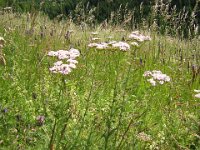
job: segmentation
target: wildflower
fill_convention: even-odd
[[[92,43],[88,44],[88,47],[94,48],[93,47],[97,49],[107,49],[108,48],[108,44],[104,42],[102,43]]]
[[[80,54],[79,50],[72,48],[69,50],[69,53],[77,56],[77,57],[81,55]]]
[[[200,98],[200,90],[194,90],[194,92],[198,93],[193,97],[197,98]]]
[[[145,77],[148,77],[152,75],[151,71],[144,71],[146,72],[142,75]]]
[[[58,61],[54,63],[54,66],[60,66],[64,63],[62,61]]]
[[[72,68],[75,69],[76,67],[76,65],[72,63],[71,62],[68,66],[70,67],[68,68]]]
[[[90,43],[89,42],[88,47],[94,48],[92,47],[97,47],[98,44],[96,43]]]
[[[146,81],[149,81],[153,87],[154,86],[155,86],[157,82],[162,85],[163,84],[166,82],[170,82],[171,78],[170,80],[170,77],[165,74],[164,75],[161,71],[155,70],[151,71],[145,71],[143,75],[145,77],[152,77]]]
[[[120,42],[122,41],[112,44],[112,47],[117,48],[118,48],[123,51],[126,51],[130,49],[130,45],[128,43],[124,42]]]
[[[47,54],[50,56],[57,56],[59,60],[60,61],[55,62],[53,67],[49,68],[50,72],[55,73],[60,73],[65,75],[71,73],[69,72],[73,71],[71,70],[76,68],[76,64],[79,62],[76,60],[75,61],[76,57],[80,56],[80,54],[79,50],[72,48],[69,51],[65,50],[59,50],[55,52],[56,51],[51,51]],[[62,61],[66,61],[66,65],[64,62]]]
[[[65,50],[61,50],[57,51],[58,55],[58,59],[62,60],[63,59],[68,59],[69,57],[69,52]]]
[[[72,59],[68,59],[67,62],[69,62],[71,64],[77,64],[79,62],[76,60]]]
[[[3,8],[3,10],[9,11],[12,10],[12,7],[7,7]]]
[[[130,45],[129,44],[125,42],[123,42],[119,41],[121,42],[111,41],[109,42],[105,43],[107,42],[97,43],[92,43],[88,44],[88,47],[94,48],[93,47],[97,49],[103,49],[114,48],[118,48],[123,51],[126,51],[130,49]]]
[[[107,49],[108,48],[108,44],[104,42],[103,43],[97,44],[96,48],[99,49]]]
[[[152,78],[150,79],[146,80],[150,82],[152,86],[156,86],[156,81]]]
[[[131,33],[128,37],[129,39],[133,39],[139,42],[148,41],[152,40],[151,39],[149,36],[146,36],[139,34],[139,31],[135,31]]]
[[[194,90],[194,92],[199,93],[200,93],[200,90]]]
[[[136,42],[131,42],[130,44],[134,46],[139,47],[139,44]]]
[[[199,93],[194,96],[194,97],[199,98],[200,98],[200,93]]]
[[[58,52],[52,51],[51,51],[46,55],[51,56],[58,56]]]
[[[63,64],[60,66],[60,70],[58,72],[65,75],[70,73],[71,71],[71,69],[68,64]]]

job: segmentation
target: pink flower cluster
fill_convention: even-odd
[[[130,45],[128,43],[120,41],[119,42],[115,41],[111,41],[109,42],[96,43],[92,43],[88,44],[88,47],[99,49],[107,49],[116,48],[121,50],[122,51],[128,51],[130,49]]]
[[[76,64],[79,62],[76,60],[76,58],[81,55],[80,54],[79,50],[72,48],[68,51],[66,50],[50,51],[48,54],[48,56],[51,56],[56,57],[60,60],[56,62],[55,62],[53,67],[49,68],[49,70],[53,73],[60,73],[65,75],[71,73],[69,72],[73,71],[71,70],[76,68]],[[66,63],[62,62],[65,61]]]
[[[136,40],[138,42],[150,41],[151,40],[150,36],[145,36],[139,33],[139,31],[133,31],[129,36],[128,38],[131,39]]]
[[[170,77],[165,74],[164,74],[160,71],[155,70],[151,71],[145,71],[143,75],[144,77],[148,77],[150,78],[146,80],[151,83],[152,86],[156,86],[156,83],[163,84],[166,82],[170,82],[171,78],[170,80]]]

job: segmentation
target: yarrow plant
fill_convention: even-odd
[[[130,50],[130,45],[128,43],[120,41],[119,42],[115,41],[112,41],[108,42],[96,43],[92,43],[88,44],[88,47],[92,48],[101,49],[118,49],[122,51],[126,51]]]
[[[198,93],[193,96],[196,98],[200,98],[200,90],[194,90],[194,92]]]
[[[145,36],[139,33],[139,31],[133,31],[128,37],[129,39],[134,40],[138,42],[151,41],[151,37],[149,36]]]
[[[162,84],[164,84],[166,82],[170,82],[171,78],[170,80],[170,77],[165,74],[164,75],[161,71],[155,70],[151,71],[145,71],[143,75],[145,77],[150,78],[146,80],[151,83],[152,86],[156,86],[157,83]]]
[[[139,33],[139,31],[135,31],[131,33],[128,37],[128,38],[130,42],[130,44],[126,42],[122,41],[113,41],[97,43],[93,42],[94,43],[90,43],[89,42],[88,47],[92,48],[101,49],[118,49],[122,51],[126,51],[130,50],[131,45],[132,46],[139,47],[139,44],[142,42],[146,41],[150,41],[152,39],[148,36],[145,36]],[[90,40],[92,41],[96,41],[101,39],[97,37],[94,37]],[[92,36],[94,36],[98,34],[99,33],[93,32],[92,31]]]
[[[67,50],[49,51],[48,56],[56,57],[60,60],[59,61],[55,62],[53,67],[49,68],[49,69],[52,73],[56,73],[65,74],[63,75],[69,74],[72,70],[76,68],[76,64],[79,62],[75,59],[80,56],[80,54],[79,50],[72,48],[69,51]],[[64,62],[65,60],[65,64]]]

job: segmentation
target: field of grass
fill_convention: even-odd
[[[7,64],[1,63],[0,69],[0,149],[18,149],[23,150],[36,149],[76,149],[107,149],[111,150],[138,149],[157,149],[161,150],[184,149],[200,149],[200,99],[196,97],[194,90],[200,90],[200,39],[197,37],[193,39],[182,40],[165,35],[160,35],[150,30],[150,32],[140,31],[143,35],[150,35],[151,41],[142,42],[139,47],[133,46],[127,51],[121,51],[117,49],[111,49],[99,50],[95,48],[89,48],[88,45],[91,41],[91,32],[98,32],[101,42],[108,41],[111,35],[115,41],[125,40],[129,42],[127,37],[132,31],[125,30],[121,27],[104,26],[98,26],[94,28],[90,28],[84,25],[79,26],[75,25],[70,21],[51,21],[45,16],[39,15],[35,18],[28,15],[21,15],[9,13],[0,16],[0,36],[4,38],[6,42],[1,52]],[[80,55],[77,59],[78,63],[71,73],[66,75],[52,73],[49,69],[57,59],[47,55],[49,51],[68,50],[74,48],[80,50]],[[158,70],[170,77],[170,81],[163,84],[158,83],[153,87],[144,76],[145,71],[151,71]]]

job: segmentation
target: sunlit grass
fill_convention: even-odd
[[[30,33],[30,22],[26,22],[26,14],[18,17],[13,14],[5,14],[5,16],[0,16],[1,20],[0,27],[0,35],[7,41],[3,50],[7,64],[6,66],[0,66],[0,110],[1,108],[0,117],[1,122],[0,129],[0,147],[3,149],[45,149],[49,148],[56,149],[188,149],[194,147],[199,148],[199,104],[198,99],[194,97],[194,89],[200,89],[200,80],[198,70],[199,64],[200,50],[199,39],[187,40],[182,41],[177,38],[171,38],[167,36],[161,36],[150,32],[152,40],[143,43],[138,47],[131,47],[130,51],[124,52],[117,50],[102,50],[92,49],[87,46],[90,42],[91,32],[97,31],[102,41],[106,41],[109,36],[118,41],[125,40],[131,31],[118,32],[116,28],[111,27],[104,29],[97,27],[94,29],[87,28],[83,29],[75,25],[71,22],[64,22],[50,21],[45,17],[39,15],[36,20],[33,33]],[[68,49],[72,47],[78,49],[81,54],[78,60],[77,68],[67,75],[53,74],[49,71],[49,67],[56,61],[46,55],[50,50]],[[168,75],[171,79],[169,83],[159,84],[154,87],[149,83],[143,75],[146,70],[159,70]],[[70,30],[74,30],[67,39],[66,34]]]

